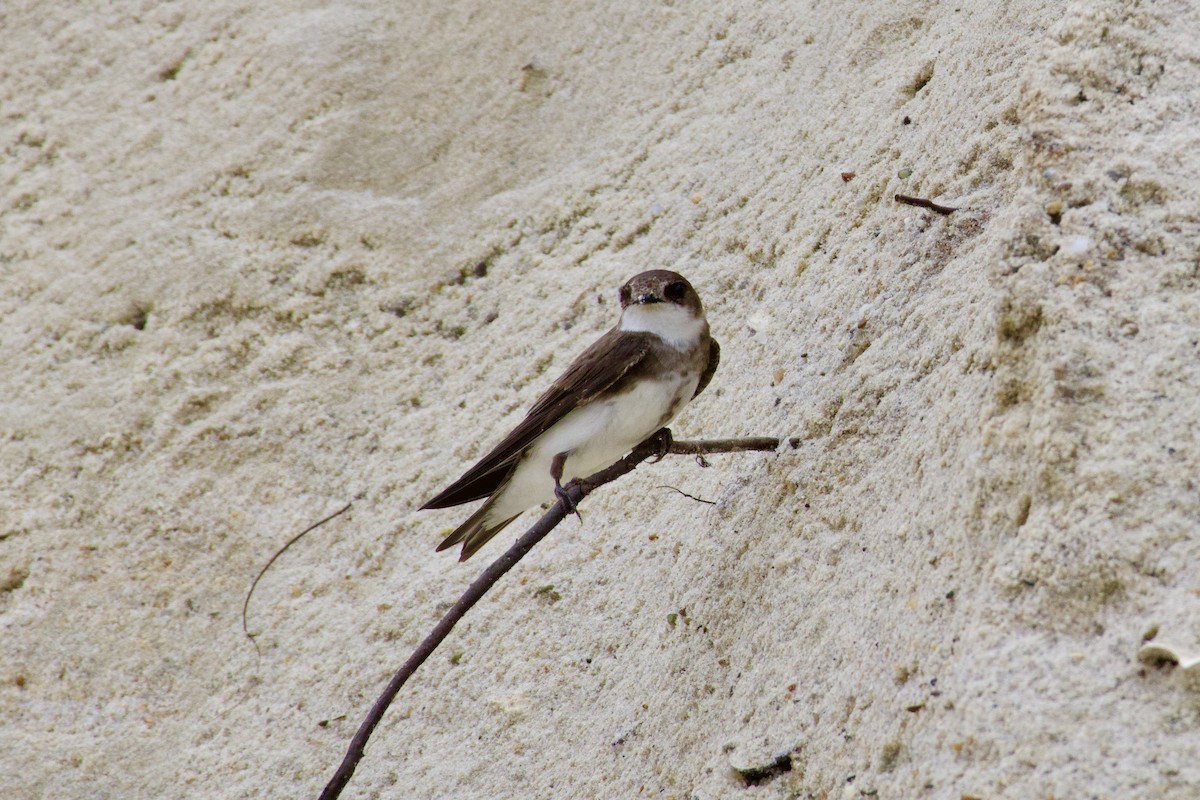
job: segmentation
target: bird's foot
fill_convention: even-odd
[[[574,485],[577,481],[570,481],[565,489],[556,477],[554,493],[556,498],[562,502],[568,513],[576,515],[582,525],[582,517],[578,509],[577,504],[571,497],[568,490],[570,486]]]
[[[673,435],[671,430],[667,427],[663,427],[650,436],[647,440],[655,449],[655,455],[650,463],[656,463],[660,461],[669,453],[673,440]]]

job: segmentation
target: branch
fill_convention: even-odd
[[[581,480],[573,480],[565,487],[566,497],[553,504],[535,524],[502,555],[478,576],[394,675],[357,730],[339,767],[320,795],[320,800],[335,800],[348,783],[362,757],[368,740],[400,689],[449,634],[453,628],[493,585],[569,514],[568,504],[575,505],[597,488],[623,476],[651,457],[669,454],[699,454],[775,450],[781,443],[780,439],[762,437],[743,439],[686,441],[672,442],[669,429],[663,429],[638,445],[629,455],[614,464]],[[793,447],[798,446],[798,441],[794,438],[788,442]]]
[[[775,451],[781,443],[780,439],[772,437],[749,437],[747,438],[703,440],[688,441],[684,440],[671,442],[668,454],[698,455],[750,451]],[[793,449],[799,446],[799,441],[796,437],[787,441]]]

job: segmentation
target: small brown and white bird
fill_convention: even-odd
[[[711,337],[700,299],[686,278],[667,270],[651,270],[634,276],[620,288],[621,321],[585,350],[534,404],[523,421],[464,475],[421,507],[427,509],[445,508],[487,497],[487,501],[438,546],[439,552],[462,542],[461,560],[467,559],[526,509],[553,500],[568,480],[584,477],[612,464],[670,421],[708,385],[719,362],[719,344]]]

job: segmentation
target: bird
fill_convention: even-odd
[[[664,426],[708,386],[720,361],[720,348],[710,331],[700,297],[685,277],[673,271],[658,269],[638,273],[621,286],[618,293],[621,310],[620,321],[582,352],[534,403],[520,423],[462,476],[421,506],[421,510],[446,508],[486,498],[485,502],[438,545],[437,552],[462,544],[459,561],[467,560],[526,509],[566,496],[563,484],[611,465]]]

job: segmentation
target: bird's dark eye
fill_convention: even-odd
[[[619,299],[622,306],[627,305],[631,299],[631,289],[628,284],[621,287],[619,291]]]
[[[687,288],[686,284],[680,281],[676,281],[668,285],[665,289],[664,293],[667,299],[678,302],[685,296]]]

